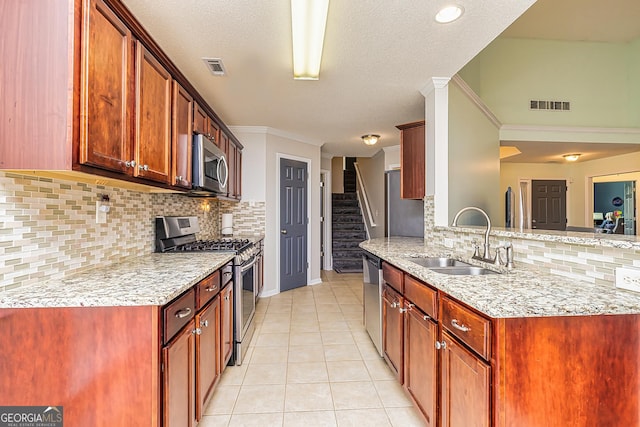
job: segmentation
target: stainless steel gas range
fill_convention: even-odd
[[[255,329],[254,320],[257,298],[262,278],[260,273],[261,269],[262,255],[261,245],[256,245],[252,240],[227,238],[210,240],[197,240],[195,234],[200,231],[197,217],[164,216],[156,218],[156,252],[187,252],[210,251],[230,252],[236,254],[233,260],[234,330],[234,350],[231,363],[241,364]]]

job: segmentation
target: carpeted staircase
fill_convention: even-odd
[[[341,273],[362,272],[362,251],[358,246],[360,242],[366,240],[366,234],[361,212],[355,191],[355,176],[353,192],[346,192],[347,188],[346,185],[347,179],[345,176],[345,193],[341,194],[337,193],[332,194],[332,239],[333,267],[336,272]]]

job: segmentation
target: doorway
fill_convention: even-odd
[[[602,177],[594,178],[593,183],[593,209],[594,217],[603,218],[610,217],[611,221],[606,229],[606,233],[632,235],[636,235],[636,209],[637,205],[636,194],[636,180],[613,180],[610,178],[616,178],[620,179],[622,175],[617,175],[613,177]]]
[[[531,180],[531,221],[533,229],[556,230],[566,230],[567,219],[566,210],[566,194],[567,188],[565,180]]]
[[[279,174],[280,208],[279,216],[280,228],[280,243],[279,247],[280,257],[280,292],[282,292],[307,285],[308,259],[308,168],[307,162],[285,158],[280,158]]]

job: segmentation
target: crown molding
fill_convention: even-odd
[[[502,124],[497,117],[493,114],[489,108],[468,84],[457,74],[452,77],[452,81],[465,95],[485,116],[496,128],[500,129],[502,126]]]
[[[447,86],[451,79],[448,77],[432,77],[427,83],[420,91],[424,97],[428,96],[433,90],[437,89],[441,89]]]
[[[298,142],[307,144],[315,146],[322,146],[324,143],[324,141],[319,141],[306,138],[296,134],[284,131],[274,128],[266,126],[229,126],[229,128],[232,132],[256,134],[270,135],[275,136],[281,137],[292,140]]]

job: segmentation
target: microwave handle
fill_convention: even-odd
[[[218,183],[219,181],[222,188],[226,188],[228,179],[228,170],[227,162],[225,156],[221,156],[219,163],[218,161],[217,173]],[[224,168],[225,172],[224,177],[221,177],[221,164],[224,164]]]

